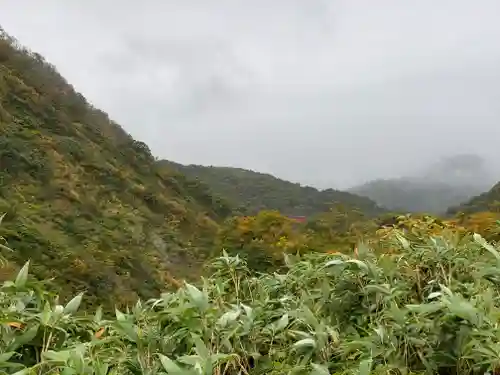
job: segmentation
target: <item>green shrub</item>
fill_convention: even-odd
[[[359,244],[355,258],[345,254],[307,254],[303,256],[286,255],[286,273],[256,275],[248,269],[244,260],[226,254],[214,260],[211,266],[212,276],[196,286],[186,283],[175,292],[164,293],[160,298],[138,303],[124,311],[117,311],[113,317],[78,310],[82,294],[62,304],[46,285],[28,278],[28,264],[23,267],[14,281],[7,281],[0,288],[0,372],[24,374],[334,374],[385,374],[389,373],[468,374],[495,373],[500,365],[500,326],[500,251],[478,235],[459,236],[450,228],[439,235],[408,239],[402,230],[394,230],[384,240],[397,249],[393,254],[381,253]]]

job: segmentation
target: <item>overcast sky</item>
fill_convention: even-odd
[[[0,24],[23,44],[45,56],[92,103],[106,112],[136,138],[147,143],[155,156],[185,163],[237,166],[271,173],[290,180],[322,186],[343,187],[372,178],[398,176],[442,155],[466,152],[476,152],[500,160],[500,0],[121,0],[0,0]]]

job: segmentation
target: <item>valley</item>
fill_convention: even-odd
[[[473,374],[498,373],[499,302],[500,185],[475,155],[459,155],[437,162],[421,175],[392,180],[371,181],[345,191],[302,186],[265,174],[238,168],[180,164],[155,158],[146,144],[136,140],[106,114],[93,106],[40,55],[23,47],[5,32],[0,39],[0,206],[1,270],[0,372],[7,374],[205,374],[230,375],[271,374]]]

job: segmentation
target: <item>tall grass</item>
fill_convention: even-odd
[[[28,278],[28,264],[23,268],[15,280],[7,282],[0,288],[0,372],[7,374],[198,374],[309,374],[313,375],[340,374],[495,374],[500,368],[500,252],[478,235],[459,236],[451,231],[443,233],[441,237],[406,238],[403,232],[394,230],[383,245],[392,251],[382,253],[360,244],[353,256],[338,254],[310,254],[303,257],[287,256],[287,273],[254,275],[250,273],[244,261],[238,257],[223,256],[213,261],[211,278],[201,280],[198,286],[186,284],[175,293],[165,293],[158,299],[137,303],[126,311],[117,311],[113,318],[103,317],[99,311],[92,315],[78,310],[82,294],[63,304],[42,284]]]

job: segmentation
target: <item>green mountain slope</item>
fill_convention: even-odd
[[[375,215],[386,212],[370,199],[347,192],[330,189],[320,191],[312,187],[304,186],[277,178],[269,174],[260,173],[240,168],[191,165],[183,165],[161,160],[160,164],[173,167],[182,173],[192,178],[196,178],[210,186],[214,193],[225,198],[230,204],[239,208],[240,213],[254,214],[262,210],[277,210],[286,215],[292,215],[307,216],[328,210],[332,203],[340,203],[347,207],[357,208],[367,215]]]
[[[147,146],[133,139],[104,113],[94,108],[39,55],[19,47],[17,42],[3,32],[0,41],[0,212],[7,212],[0,229],[0,233],[16,251],[3,254],[10,260],[13,269],[32,258],[32,270],[37,278],[56,277],[56,285],[63,285],[65,293],[85,290],[92,296],[91,301],[129,301],[135,299],[137,294],[146,297],[154,295],[165,286],[165,279],[171,272],[174,276],[196,277],[210,247],[217,228],[216,220],[230,214],[227,204],[212,195],[204,185],[188,179],[170,168],[156,164]]]
[[[459,205],[455,206],[449,208],[448,213],[451,214],[455,214],[459,212],[468,213],[473,213],[487,211],[499,212],[500,208],[500,182],[498,182],[489,190],[478,195]]]

